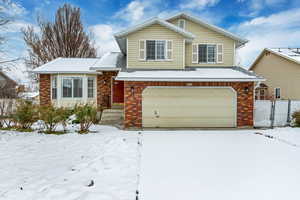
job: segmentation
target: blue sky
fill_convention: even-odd
[[[9,25],[7,29],[1,30],[1,33],[8,36],[5,46],[7,50],[5,56],[8,57],[22,57],[26,56],[26,47],[23,41],[20,32],[20,28],[30,25],[36,27],[36,17],[39,15],[46,19],[53,20],[56,9],[65,3],[69,3],[81,8],[82,14],[82,18],[86,31],[92,33],[100,56],[106,51],[119,50],[112,36],[114,32],[117,32],[150,17],[156,16],[165,17],[181,11],[189,12],[209,22],[226,29],[250,40],[248,44],[238,51],[238,63],[243,66],[248,67],[262,49],[266,47],[300,47],[300,0],[151,0],[126,0],[122,1],[112,0],[70,0],[66,1],[54,0],[11,0],[14,5],[5,11],[14,18],[14,22]]]

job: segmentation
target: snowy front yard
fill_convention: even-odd
[[[187,199],[192,200],[206,199],[213,200],[225,199],[236,200],[246,200],[251,199],[268,200],[297,199],[300,195],[299,187],[300,173],[300,128],[281,128],[273,130],[191,131],[144,131],[140,136],[135,132],[128,132],[105,126],[96,126],[91,129],[99,132],[82,135],[73,133],[62,135],[49,135],[34,133],[23,133],[0,131],[0,199],[17,200],[93,200],[97,199],[106,200],[134,200],[136,190],[140,190],[140,200],[164,200],[168,199],[177,200]],[[253,134],[260,131],[266,136]],[[139,139],[143,145],[138,145]]]
[[[130,135],[111,127],[98,126],[98,133],[92,133],[85,135],[74,134],[56,135],[47,135],[35,133],[5,133],[5,131],[0,131],[0,199],[15,200],[69,200],[73,199],[88,200],[93,200],[97,199],[106,200],[134,200],[137,182],[137,135],[131,131]]]

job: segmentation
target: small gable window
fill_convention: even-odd
[[[183,19],[179,19],[178,22],[178,26],[183,29],[185,29],[185,25],[186,21]]]

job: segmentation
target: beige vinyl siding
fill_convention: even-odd
[[[53,105],[59,107],[72,107],[76,105],[77,104],[83,104],[88,103],[96,106],[97,99],[96,101],[97,93],[97,77],[96,75],[86,74],[60,74],[57,81],[57,99],[52,99],[52,95],[51,98],[51,100]],[[83,98],[63,98],[62,95],[62,79],[65,77],[79,77],[83,78]],[[85,80],[84,77],[94,77],[95,79],[95,83],[94,98],[86,98],[84,97],[85,93],[87,96],[87,88],[84,86],[87,86],[87,83],[84,83]],[[51,75],[51,81],[53,76],[57,76],[58,75],[55,74]],[[61,97],[59,100],[59,96]],[[52,94],[52,89],[51,92]]]
[[[289,99],[300,100],[300,88],[299,90],[300,82],[300,65],[294,62],[272,53],[265,52],[264,54],[253,67],[252,70],[259,75],[263,76],[266,80],[264,83],[269,87],[268,91],[270,96],[274,94],[274,89],[278,87],[281,88],[281,99]]]
[[[234,61],[234,53],[235,49],[234,44],[235,41],[230,38],[223,35],[207,28],[191,21],[186,19],[185,30],[186,30],[194,34],[196,37],[192,42],[197,44],[198,43],[219,44],[223,44],[223,63],[205,64],[192,63],[192,46],[191,42],[186,44],[185,55],[185,62],[186,66],[232,66],[235,64]],[[178,20],[180,19],[175,19],[170,21],[173,25],[178,25]]]
[[[184,43],[184,37],[179,34],[160,25],[155,24],[133,33],[132,33],[127,36],[127,45],[128,43],[127,50],[127,62],[128,68],[133,68],[154,69],[183,69],[184,67],[183,63],[184,57],[183,59]],[[152,61],[140,60],[139,55],[139,40],[152,40],[150,39],[168,40],[172,40],[172,60],[168,61]]]
[[[144,90],[142,96],[142,119],[143,127],[236,127],[236,93],[232,88],[204,87],[149,87]]]

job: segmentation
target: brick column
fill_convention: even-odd
[[[106,72],[102,72],[102,74],[97,75],[97,104],[98,108],[111,108],[111,92],[112,88],[111,81],[113,76],[117,76],[117,73],[119,72],[113,71],[108,71]]]
[[[39,91],[40,105],[50,105],[51,103],[51,85],[50,74],[40,74],[39,77]]]

